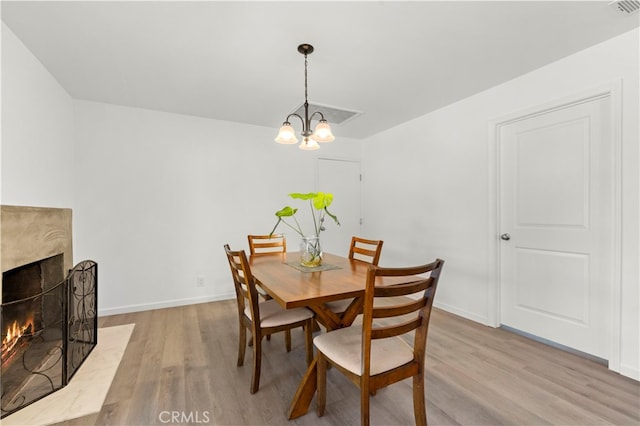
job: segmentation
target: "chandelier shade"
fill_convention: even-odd
[[[321,143],[332,142],[335,138],[327,121],[325,120],[320,120],[315,129],[313,135],[310,136],[316,141]]]
[[[305,76],[305,90],[304,117],[295,113],[289,114],[283,123],[275,140],[279,144],[296,144],[298,140],[295,134],[295,130],[289,121],[290,117],[296,117],[302,121],[302,130],[301,134],[303,139],[298,148],[304,150],[315,150],[319,149],[318,142],[323,143],[333,142],[335,139],[328,122],[320,111],[316,111],[309,115],[308,90],[308,82],[307,75],[308,63],[307,56],[315,50],[311,44],[302,44],[298,46],[298,52],[304,55],[305,61],[304,78]],[[313,131],[311,129],[311,121],[317,114],[319,117],[318,123]]]
[[[297,144],[298,140],[295,134],[295,130],[294,129],[289,122],[285,122],[280,129],[275,141],[281,144]]]
[[[313,139],[309,137],[305,137],[299,146],[300,150],[316,150],[320,148],[319,144]]]

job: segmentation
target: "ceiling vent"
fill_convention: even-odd
[[[328,122],[334,124],[339,125],[351,120],[361,114],[360,112],[340,109],[325,105],[309,102],[309,114],[311,115],[316,111],[320,111]],[[304,118],[304,105],[302,105],[294,112]],[[319,118],[317,115],[313,119]]]
[[[640,10],[640,1],[636,0],[619,0],[617,1],[612,1],[609,5],[615,8],[620,13],[624,15],[628,15],[636,13]]]

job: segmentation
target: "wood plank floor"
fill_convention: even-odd
[[[329,371],[326,416],[316,417],[314,403],[308,414],[291,422],[286,419],[288,405],[305,370],[303,331],[293,331],[293,350],[289,353],[285,352],[283,335],[277,335],[263,345],[264,351],[260,391],[252,396],[249,392],[252,355],[248,350],[244,367],[236,367],[238,332],[235,300],[224,301],[99,318],[100,327],[134,323],[136,327],[101,411],[96,414],[58,424],[58,426],[198,424],[233,425],[347,425],[359,423],[359,391],[334,369]],[[638,382],[613,373],[600,364],[522,337],[504,330],[486,327],[436,309],[433,314],[427,349],[427,372],[426,385],[428,422],[432,425],[640,425],[640,387]],[[413,425],[411,381],[406,380],[382,390],[372,398],[371,422],[378,425]],[[179,412],[178,422],[170,422],[170,412]]]

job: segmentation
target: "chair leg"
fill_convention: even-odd
[[[317,383],[316,408],[317,414],[320,417],[324,415],[325,408],[326,404],[326,378],[327,362],[323,355],[319,352],[317,363],[316,365]]]
[[[361,382],[360,390],[361,396],[361,426],[369,426],[370,422],[370,415],[369,411],[370,401],[370,393],[368,385],[368,382]]]
[[[237,366],[242,366],[244,362],[245,355],[246,341],[246,329],[244,325],[245,324],[240,323],[239,330],[239,348],[238,353]]]
[[[249,340],[248,346],[253,346],[253,337],[251,336]],[[271,339],[271,335],[267,335],[266,338],[269,342]]]
[[[310,365],[313,359],[313,337],[312,332],[313,324],[312,319],[306,323],[307,324],[303,327],[305,335],[305,341],[306,355],[307,365]]]
[[[291,331],[290,329],[286,329],[284,333],[285,337],[285,341],[286,351],[289,352],[291,351]]]
[[[413,377],[413,400],[415,421],[417,426],[426,426],[427,424],[424,383],[424,374],[418,374]]]
[[[253,346],[253,338],[254,337],[250,336],[248,346]],[[271,335],[267,335],[266,338],[269,342],[271,339]]]
[[[262,336],[258,336],[254,339],[253,352],[253,367],[252,380],[250,392],[252,395],[258,391],[259,387],[261,368],[261,356],[262,352],[261,350]]]

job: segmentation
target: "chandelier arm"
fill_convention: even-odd
[[[319,114],[321,118],[321,120],[325,120],[326,121],[324,116],[322,112],[318,111],[315,111],[309,118],[309,125],[311,121],[316,114]]]
[[[307,127],[306,123],[303,117],[296,113],[291,113],[293,114],[289,114],[286,119],[286,122],[289,122],[289,118],[293,116],[294,116],[301,120],[301,121],[303,125],[303,134]]]

